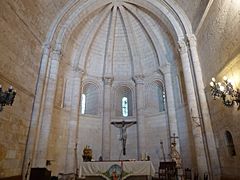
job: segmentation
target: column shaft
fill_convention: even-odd
[[[105,77],[104,80],[104,89],[103,106],[103,115],[102,132],[102,156],[104,160],[109,160],[110,158],[110,147],[111,143],[110,138],[110,131],[111,113],[111,90],[113,78],[109,77]]]
[[[216,146],[214,138],[209,111],[208,108],[207,102],[204,90],[204,86],[202,78],[202,73],[199,59],[197,49],[197,43],[196,39],[194,35],[188,35],[188,39],[190,44],[190,48],[193,62],[194,71],[196,75],[196,80],[198,89],[198,93],[200,101],[201,109],[201,114],[202,118],[201,119],[203,135],[205,140],[204,142],[207,149],[208,160],[210,165],[210,171],[212,177],[213,175],[216,179],[217,174],[219,177],[220,171],[220,167],[219,160],[217,154]]]
[[[40,112],[43,105],[44,97],[46,92],[44,90],[44,83],[46,78],[48,62],[49,58],[50,50],[50,45],[45,45],[44,49],[43,50],[43,57],[42,55],[40,70],[38,75],[38,79],[36,92],[34,101],[33,110],[30,122],[30,126],[28,134],[27,144],[25,152],[24,162],[22,172],[22,174],[26,174],[26,173],[28,166],[29,161],[31,165],[35,163],[33,163],[33,158],[35,157],[37,144],[38,142],[38,128],[42,121],[39,117]]]
[[[38,143],[36,147],[36,156],[34,159],[33,166],[41,167],[45,167],[46,166],[47,154],[48,150],[49,134],[50,134],[52,117],[54,102],[55,93],[56,89],[57,79],[58,72],[59,60],[61,54],[61,50],[54,50],[51,55],[50,69],[49,73],[47,77],[47,84],[46,97],[43,106],[43,111],[40,115],[41,120],[41,124],[39,124],[40,131],[39,135],[39,139]]]
[[[184,74],[185,83],[188,101],[189,112],[191,112],[191,116],[194,117],[200,117],[197,101],[196,93],[196,89],[195,89],[192,69],[190,61],[187,47],[183,39],[182,41],[179,41],[180,48],[180,52]],[[208,167],[205,150],[203,142],[202,130],[201,127],[196,126],[196,124],[200,124],[200,122],[199,118],[195,119],[196,122],[193,122],[191,118],[193,136],[195,145],[195,149],[197,161],[198,171],[199,174],[203,174],[208,171]]]
[[[175,132],[175,134],[178,138],[179,134],[178,131],[178,127],[176,115],[175,101],[174,97],[173,86],[172,79],[171,68],[170,64],[168,64],[160,68],[160,70],[163,72],[165,81],[166,94],[167,102],[167,106],[168,116],[170,131],[170,136],[172,136]],[[180,153],[180,148],[179,139],[180,138],[176,139],[176,143],[177,143],[176,147],[179,153]]]
[[[144,114],[144,106],[145,108],[144,99],[145,95],[144,94],[144,80],[142,75],[137,75],[134,77],[136,89],[136,111],[137,129],[137,134],[138,140],[137,144],[138,150],[138,160],[141,160],[142,154],[142,153],[146,153],[145,135],[145,131]]]
[[[76,171],[78,167],[77,151],[78,139],[77,141],[78,133],[77,135],[78,130],[80,105],[81,93],[81,86],[82,74],[82,70],[76,69],[75,69],[73,73],[72,84],[72,89],[71,94],[72,92],[71,105],[71,111],[70,118],[68,124],[68,139],[67,150],[66,159],[65,170],[67,173],[71,173],[76,172]]]

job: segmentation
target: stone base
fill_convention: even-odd
[[[19,176],[15,176],[3,178],[0,178],[0,180],[22,180],[22,176],[20,174]]]

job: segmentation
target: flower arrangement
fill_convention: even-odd
[[[84,162],[91,161],[92,159],[92,148],[91,150],[90,146],[86,145],[84,149],[83,148],[83,153],[82,157]]]

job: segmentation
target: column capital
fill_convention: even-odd
[[[104,85],[108,85],[111,86],[114,78],[112,77],[105,76],[104,78],[103,76]]]
[[[188,37],[188,41],[191,47],[195,46],[195,48],[197,44],[197,40],[195,35],[193,34],[188,34],[187,37]]]
[[[178,41],[179,49],[180,53],[187,53],[187,45],[184,39],[182,39]]]
[[[139,75],[135,75],[133,78],[133,80],[134,80],[136,84],[144,84],[144,75],[140,74]]]
[[[50,44],[44,44],[42,48],[43,48],[43,54],[49,54],[51,48]]]
[[[51,51],[60,55],[62,50],[62,44],[60,43],[56,43],[54,49],[53,47],[53,51]]]
[[[85,71],[81,68],[77,66],[75,66],[74,68],[73,66],[73,71],[74,77],[80,77],[80,78],[84,75]]]
[[[165,64],[159,67],[159,70],[164,74],[170,73],[171,71],[171,64],[167,63],[168,64]]]

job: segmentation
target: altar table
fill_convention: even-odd
[[[101,161],[97,162],[82,162],[80,165],[80,175],[81,177],[92,176],[100,176],[108,180],[113,179],[117,179],[115,180],[121,179],[125,179],[131,176],[144,176],[153,177],[155,174],[155,170],[153,164],[149,161]]]

